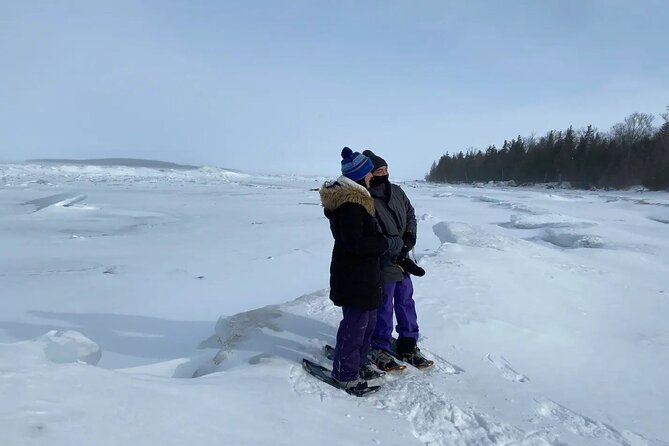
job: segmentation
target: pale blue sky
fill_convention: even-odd
[[[0,1],[0,159],[17,160],[40,157],[139,157],[267,172],[338,174],[341,147],[370,148],[388,160],[392,176],[422,177],[435,159],[445,152],[500,143],[507,138],[592,123],[604,131],[633,111],[661,113],[669,103],[669,0],[613,1],[568,0],[484,1],[203,1]]]

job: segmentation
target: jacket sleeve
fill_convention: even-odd
[[[406,211],[407,215],[406,214],[407,219],[406,232],[414,234],[414,239],[417,234],[417,222],[414,209],[409,199],[402,189],[402,197]]]
[[[341,210],[344,214],[340,220],[338,230],[341,242],[345,250],[355,255],[364,256],[379,256],[388,250],[388,243],[385,237],[381,233],[371,234],[363,234],[363,223],[366,211],[361,205],[347,203],[341,206]]]
[[[388,244],[388,248],[385,253],[388,257],[394,264],[394,260],[401,254],[402,249],[404,245],[404,242],[402,238],[398,236],[385,236],[386,240]]]

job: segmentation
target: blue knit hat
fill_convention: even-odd
[[[358,181],[365,177],[366,174],[373,171],[373,163],[368,157],[357,152],[354,152],[349,148],[345,146],[341,153],[342,158],[341,165],[341,170],[343,175],[354,181]]]

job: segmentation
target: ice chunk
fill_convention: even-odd
[[[567,227],[578,227],[593,226],[597,224],[592,221],[584,220],[564,215],[548,213],[549,214],[531,215],[525,215],[519,214],[511,215],[508,227],[520,229],[558,228]]]
[[[600,248],[604,246],[604,242],[601,237],[595,235],[566,232],[560,232],[549,229],[541,237],[541,239],[556,246],[564,248]]]
[[[88,197],[84,194],[62,193],[33,200],[23,203],[25,205],[32,205],[36,207],[35,212],[51,206],[69,207],[83,201]]]
[[[81,361],[95,366],[99,361],[101,357],[101,349],[96,343],[77,331],[67,330],[53,330],[38,338],[44,345],[44,351],[46,358],[50,361],[57,363],[71,363]]]

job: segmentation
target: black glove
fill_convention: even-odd
[[[421,277],[425,275],[425,270],[421,267],[416,264],[409,256],[405,256],[398,260],[398,265],[407,273],[411,274],[415,276]]]
[[[403,245],[401,255],[410,252],[414,247],[416,243],[416,235],[413,233],[409,232],[405,232],[402,238],[403,240]]]

